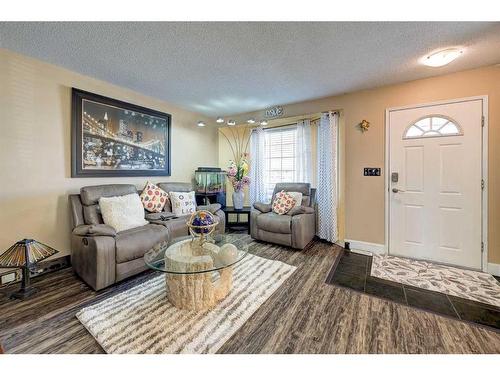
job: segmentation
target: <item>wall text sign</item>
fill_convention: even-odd
[[[264,116],[267,118],[274,118],[281,117],[284,113],[284,111],[283,107],[279,106],[276,106],[272,108],[266,110]]]

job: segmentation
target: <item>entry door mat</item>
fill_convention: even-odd
[[[386,255],[373,255],[371,271],[371,276],[376,277],[403,284],[446,294],[500,307],[500,283],[491,275],[486,273],[438,264],[426,261],[418,260]]]
[[[374,263],[379,264],[380,259],[375,260],[376,256],[370,256],[359,254],[344,250],[341,256],[335,262],[326,279],[327,283],[346,288],[416,308],[457,319],[486,326],[500,331],[500,307],[493,304],[484,303],[446,293],[426,289],[418,286],[405,284],[401,282],[389,280],[374,276],[372,268]],[[499,281],[492,277],[499,287]]]

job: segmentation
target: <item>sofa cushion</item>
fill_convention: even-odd
[[[157,186],[161,188],[163,190],[168,193],[172,191],[177,192],[189,192],[193,190],[193,187],[191,183],[175,182],[159,182],[161,183],[157,183]]]
[[[275,186],[275,192],[278,192],[282,190],[287,191],[299,192],[305,195],[309,196],[310,192],[310,183],[277,183]]]
[[[168,193],[163,190],[156,185],[148,181],[140,195],[141,200],[146,211],[155,213],[156,212],[162,212],[169,199]]]
[[[85,224],[93,225],[100,224],[104,224],[104,223],[100,210],[98,203],[93,205],[83,205],[83,213]]]
[[[190,216],[188,215],[186,216],[181,216],[174,219],[173,218],[168,220],[162,221],[151,221],[155,223],[154,224],[163,226],[163,227],[167,228],[170,237],[168,238],[172,239],[183,236],[187,236],[189,233],[188,228],[186,224]]]
[[[84,224],[104,224],[98,203],[101,197],[110,197],[130,194],[138,192],[135,186],[130,184],[106,184],[108,185],[85,186],[80,189],[80,198],[83,208]]]
[[[101,197],[99,200],[99,205],[104,223],[111,226],[118,232],[148,224],[144,217],[144,208],[137,192],[129,195],[110,197]]]
[[[172,213],[170,212],[166,212],[162,211],[164,212],[152,213],[146,213],[145,216],[146,220],[151,221],[155,221],[160,220],[163,218],[171,218],[176,216]]]
[[[116,244],[116,262],[121,263],[126,262],[143,257],[144,254],[155,245],[163,241],[167,241],[169,238],[169,233],[167,229],[161,225],[150,224],[143,226],[134,228],[123,231],[117,234],[115,238]]]
[[[83,205],[93,205],[98,204],[100,197],[109,197],[126,195],[138,192],[135,186],[130,184],[109,184],[107,185],[88,186],[80,188],[80,194],[81,200]]]
[[[306,207],[310,206],[310,196],[302,196],[302,201],[301,205]]]
[[[197,210],[203,210],[208,211],[213,214],[214,214],[219,210],[221,209],[221,204],[217,203],[212,203],[210,204],[197,206]]]
[[[265,213],[257,216],[257,226],[259,229],[263,229],[269,232],[288,234],[291,233],[291,216],[287,215],[279,215],[273,212]]]
[[[254,208],[259,211],[263,213],[266,213],[271,211],[272,210],[272,206],[273,205],[260,202],[255,202],[253,205]]]

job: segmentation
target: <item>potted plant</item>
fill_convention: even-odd
[[[249,164],[248,159],[249,155],[247,151],[249,146],[251,129],[246,124],[234,130],[232,126],[224,129],[228,129],[228,135],[219,129],[220,133],[225,137],[229,145],[233,155],[233,160],[231,160],[227,173],[227,176],[233,187],[234,191],[232,195],[233,199],[233,205],[235,209],[242,209],[244,204],[244,187],[250,185],[250,179],[248,175],[249,169]]]

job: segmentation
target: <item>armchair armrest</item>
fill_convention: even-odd
[[[259,211],[263,213],[267,213],[271,211],[272,210],[272,206],[271,204],[267,204],[259,202],[257,202],[253,204],[253,207]]]
[[[211,203],[213,204],[205,205],[201,205],[196,208],[199,210],[204,210],[208,211],[213,214],[214,214],[219,210],[221,209],[221,204],[217,203]]]
[[[104,236],[115,237],[117,233],[115,229],[109,225],[103,224],[98,224],[94,225],[80,225],[74,228],[73,233],[74,235],[83,236],[95,237],[96,236]]]
[[[293,216],[301,214],[314,214],[315,210],[311,207],[305,206],[299,206],[291,209],[287,214],[288,215]]]

